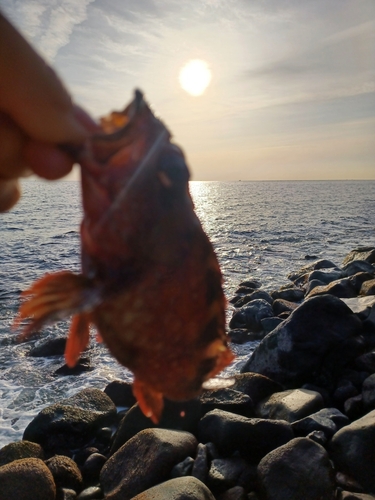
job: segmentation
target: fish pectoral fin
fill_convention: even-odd
[[[156,391],[149,385],[139,381],[135,377],[133,384],[132,390],[141,410],[145,416],[151,419],[154,424],[158,424],[159,423],[164,405],[163,394],[160,392]]]
[[[65,356],[66,364],[70,367],[74,367],[79,359],[81,352],[85,350],[89,342],[89,337],[90,315],[86,313],[82,313],[73,316],[65,350]]]
[[[19,337],[20,342],[27,339],[32,333],[38,331],[43,325],[67,318],[73,314],[83,312],[90,310],[90,300],[93,304],[92,297],[90,298],[90,281],[82,275],[75,274],[69,271],[63,271],[56,273],[47,275],[34,283],[26,290],[21,295],[21,303],[18,314],[13,323],[13,328],[18,328],[23,320],[30,320],[28,324],[22,328],[22,332]]]

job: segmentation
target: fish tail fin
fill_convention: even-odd
[[[85,350],[89,342],[89,334],[90,318],[90,314],[86,313],[81,313],[73,316],[65,350],[65,356],[66,364],[70,367],[74,367],[79,359],[81,352]]]
[[[90,296],[87,292],[90,286],[89,280],[81,275],[75,274],[69,271],[64,271],[52,274],[48,274],[34,283],[26,290],[21,295],[21,303],[18,314],[13,323],[13,328],[19,328],[21,324],[24,320],[30,320],[28,324],[23,327],[19,339],[21,341],[25,340],[35,332],[39,330],[43,325],[67,318],[73,314],[89,310],[90,308]],[[79,322],[79,332],[82,329]]]
[[[163,394],[153,389],[149,385],[144,383],[140,381],[135,378],[133,384],[132,390],[134,395],[137,400],[139,407],[146,417],[150,418],[155,425],[159,423],[164,405]]]

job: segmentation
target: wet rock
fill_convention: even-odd
[[[250,293],[239,297],[234,303],[235,307],[239,308],[248,303],[254,300],[258,299],[262,299],[266,301],[270,304],[272,305],[273,301],[272,297],[271,296],[268,292],[261,290],[256,290]]]
[[[196,457],[193,464],[191,475],[204,483],[206,483],[208,472],[208,458],[207,449],[205,445],[201,443],[199,443],[197,448],[197,452]]]
[[[253,407],[253,403],[251,397],[244,393],[230,388],[225,388],[221,389],[204,390],[200,398],[202,415],[216,408],[226,411],[242,415],[248,416],[252,413]]]
[[[244,286],[256,289],[260,288],[262,285],[259,281],[251,278],[245,280],[240,283],[240,286]]]
[[[261,320],[261,324],[263,329],[266,333],[269,333],[275,329],[284,320],[280,318],[275,316],[275,317],[264,318]]]
[[[88,447],[81,448],[76,454],[75,452],[74,458],[75,462],[81,467],[85,462],[90,455],[94,453],[99,453],[99,452],[98,448],[92,446],[88,446]]]
[[[273,300],[279,299],[294,303],[295,302],[299,302],[303,300],[304,298],[304,292],[301,288],[295,287],[291,287],[293,288],[282,289],[271,292],[271,296]]]
[[[87,488],[86,488],[78,495],[77,500],[96,500],[103,499],[103,493],[102,489],[98,486],[92,486]]]
[[[324,286],[315,287],[306,297],[309,298],[321,295],[328,294],[332,295],[339,298],[347,298],[356,297],[357,291],[355,287],[352,282],[352,278],[343,278],[337,281],[333,281],[329,284]]]
[[[128,441],[113,455],[107,461],[101,471],[100,481],[106,500],[128,500],[156,484],[169,478],[172,468],[187,457],[194,455],[198,444],[196,438],[191,434],[186,432],[162,429],[147,429],[140,432]],[[128,471],[125,475],[124,470]]]
[[[45,462],[52,474],[57,488],[66,488],[71,489],[79,493],[82,489],[83,485],[83,481],[81,473],[76,463],[71,459],[65,456],[56,455]]]
[[[282,386],[276,382],[265,376],[255,373],[248,372],[246,373],[238,374],[234,375],[234,383],[231,388],[238,391],[242,392],[248,395],[252,400],[254,404],[258,403],[275,392],[279,392],[282,390]]]
[[[57,489],[56,500],[75,500],[77,499],[77,495],[75,491],[67,488],[59,488]]]
[[[366,261],[370,263],[375,263],[375,248],[373,247],[361,247],[356,249],[355,249],[350,252],[345,257],[342,263],[342,266],[345,266],[351,262],[357,260],[362,260]]]
[[[311,440],[306,438],[297,438],[271,452],[262,459],[258,466],[258,475],[262,490],[266,499],[279,500],[334,500],[334,490],[335,486],[333,476],[333,472],[328,455],[324,448]]]
[[[290,390],[279,392],[273,394],[259,403],[255,409],[255,416],[262,418],[277,419],[284,420],[291,423],[318,411],[323,408],[324,404],[322,396],[317,392],[311,391],[304,389],[294,389]]]
[[[366,281],[361,285],[360,291],[361,292],[359,292],[361,296],[374,296],[375,294],[375,279],[370,280]]]
[[[273,310],[276,316],[284,312],[289,312],[289,313],[296,309],[298,306],[298,304],[282,299],[276,299],[273,304]]]
[[[186,477],[182,478],[178,478],[169,480],[151,488],[135,496],[132,500],[191,500],[215,500],[215,498],[207,487],[199,480],[193,477]]]
[[[164,410],[160,421],[157,425],[153,424],[151,420],[145,416],[139,408],[138,404],[134,405],[126,414],[122,420],[114,437],[113,443],[110,452],[110,456],[114,453],[125,443],[139,432],[143,430],[156,427],[160,428],[186,431],[195,434],[197,429],[198,423],[201,417],[201,404],[199,398],[185,402],[173,402],[165,399]]]
[[[86,372],[91,371],[94,369],[91,364],[90,358],[86,357],[81,357],[74,367],[69,367],[69,366],[65,364],[56,370],[55,370],[54,374],[57,375],[62,376],[79,375],[82,373]]]
[[[301,278],[305,277],[307,281],[308,274],[314,270],[334,268],[338,267],[331,261],[325,259],[321,259],[301,268],[297,271],[293,272],[288,275],[288,279],[296,283],[301,282]]]
[[[296,435],[297,436],[306,436],[310,433],[316,431],[322,431],[327,437],[331,437],[341,428],[350,423],[350,421],[348,417],[335,408],[325,408],[306,417],[292,423],[292,428]]]
[[[330,269],[315,270],[310,273],[308,279],[310,281],[314,280],[318,280],[327,285],[344,277],[344,273],[340,269],[336,268],[328,268]]]
[[[362,485],[366,492],[375,493],[375,462],[373,458],[375,455],[375,410],[341,429],[333,436],[330,445],[330,455],[339,471],[347,474],[351,476]]]
[[[104,392],[113,402],[117,406],[122,407],[129,408],[135,404],[136,400],[133,394],[132,389],[132,383],[128,382],[117,380],[111,382],[105,387]]]
[[[276,421],[253,418],[248,418],[220,410],[213,410],[205,415],[201,420],[199,424],[199,435],[202,442],[213,442],[223,456],[228,456],[238,451],[242,457],[248,460],[254,464],[270,451],[281,445],[286,443],[294,437],[290,424],[283,421]]]
[[[264,333],[262,332],[252,332],[249,330],[242,328],[236,328],[228,331],[228,335],[229,337],[231,342],[237,344],[242,344],[251,341],[260,340],[264,337]]]
[[[231,457],[227,458],[217,459],[211,462],[211,466],[209,472],[207,486],[216,494],[221,493],[230,488],[236,486],[240,486],[248,490],[253,488],[256,484],[256,466],[251,466],[245,459],[238,457]]]
[[[312,279],[314,280],[309,281],[305,287],[305,293],[306,297],[314,288],[321,286],[325,286],[325,284],[321,281],[316,279]]]
[[[57,338],[53,338],[42,341],[37,343],[27,354],[28,356],[35,357],[47,357],[52,356],[63,355],[65,351],[66,341],[66,337],[59,337]]]
[[[261,319],[274,316],[273,312],[272,307],[268,302],[263,299],[257,299],[250,302],[238,310],[234,312],[229,324],[230,328],[246,328],[251,330],[257,332],[262,330]]]
[[[375,407],[375,374],[371,374],[363,383],[362,390],[362,399],[364,408],[366,411],[373,410]]]
[[[53,477],[50,471],[43,461],[37,458],[26,458],[17,460],[0,467],[0,500],[55,500],[56,492],[56,488]]]
[[[86,484],[95,484],[99,482],[99,478],[100,472],[105,463],[107,459],[105,456],[99,453],[92,453],[86,460],[82,468],[82,475],[84,480]]]
[[[350,339],[360,332],[363,324],[341,300],[330,295],[323,295],[305,301],[278,327],[261,341],[248,361],[240,371],[245,372],[256,372],[264,375],[278,382],[287,388],[295,388],[307,383],[321,385],[320,380],[323,371],[325,376],[337,368],[331,364],[330,353],[337,357],[343,343],[346,339]],[[345,358],[345,363],[349,362]]]
[[[69,450],[82,447],[95,437],[97,430],[104,425],[110,425],[116,420],[116,408],[113,403],[103,392],[98,389],[84,389],[73,396],[43,409],[30,423],[25,429],[23,438],[30,441],[38,443],[42,446],[46,453],[54,454],[59,453],[64,454],[69,453]]]
[[[17,442],[9,443],[9,444],[0,449],[0,467],[9,463],[15,460],[27,458],[38,458],[42,460],[44,459],[44,453],[42,448],[39,444],[27,441],[19,441]]]

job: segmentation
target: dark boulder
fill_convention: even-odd
[[[320,295],[329,294],[339,298],[351,298],[357,296],[357,291],[353,281],[352,277],[348,278],[343,278],[339,280],[333,281],[327,285],[315,287],[313,290],[312,289],[306,297],[309,298]]]
[[[132,387],[132,383],[124,381],[118,380],[114,380],[105,387],[104,392],[113,402],[116,406],[129,408],[136,403],[136,399],[133,394]]]
[[[342,268],[346,276],[350,276],[354,275],[358,273],[369,273],[370,275],[374,275],[375,271],[375,267],[370,263],[364,260],[354,260],[349,263]]]
[[[0,467],[16,460],[27,458],[38,458],[42,460],[44,459],[44,453],[42,448],[39,444],[27,441],[20,441],[16,442],[10,443],[9,444],[0,449]]]
[[[299,305],[294,302],[291,302],[284,299],[276,299],[273,304],[272,306],[274,312],[276,316],[284,312],[289,312],[289,313],[296,309]]]
[[[35,357],[46,357],[59,355],[63,355],[65,351],[66,341],[66,337],[59,337],[57,338],[50,338],[41,342],[39,342],[28,352],[28,356]]]
[[[57,488],[65,488],[74,490],[78,493],[82,490],[83,482],[82,475],[77,465],[73,460],[68,457],[59,455],[56,455],[51,458],[45,462],[52,474]]]
[[[348,417],[335,408],[325,408],[306,417],[292,423],[292,428],[296,435],[297,436],[306,436],[315,431],[322,431],[327,438],[331,438],[339,429],[350,423],[350,421]]]
[[[265,398],[276,392],[283,390],[281,385],[265,376],[256,373],[246,372],[248,373],[236,374],[233,376],[234,384],[230,387],[234,390],[242,392],[250,396],[254,404],[256,404]]]
[[[239,457],[230,457],[226,458],[216,459],[211,462],[207,483],[210,489],[216,494],[221,493],[230,488],[236,486],[240,486],[248,490],[253,489],[256,485],[256,467],[251,465],[245,460]]]
[[[292,288],[281,289],[276,291],[271,292],[271,296],[274,300],[279,299],[285,300],[291,302],[299,302],[303,300],[304,298],[304,292],[305,291],[300,288],[296,287],[292,287]]]
[[[229,324],[230,328],[246,328],[251,330],[255,332],[262,330],[262,326],[261,321],[263,318],[275,316],[273,312],[272,307],[268,302],[263,299],[256,299],[243,306],[239,310],[235,311],[231,319]]]

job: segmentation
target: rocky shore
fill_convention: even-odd
[[[184,403],[166,402],[163,417],[157,427],[141,413],[132,395],[131,386],[122,381],[113,382],[103,389],[86,389],[41,411],[25,429],[22,441],[11,443],[0,449],[0,500],[131,500],[213,500],[375,500],[375,248],[359,248],[347,255],[340,267],[328,260],[316,260],[288,276],[288,284],[270,293],[262,289],[261,284],[251,279],[242,283],[230,302],[235,306],[228,333],[233,343],[261,340],[258,346],[230,387],[206,389],[200,398]],[[41,355],[49,355],[48,347]]]

